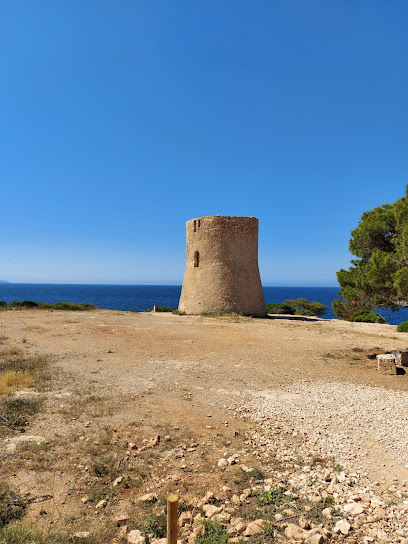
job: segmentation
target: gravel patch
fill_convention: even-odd
[[[240,413],[252,418],[265,427],[278,428],[284,426],[295,435],[300,434],[318,451],[326,455],[331,455],[343,463],[350,462],[366,454],[362,442],[367,439],[379,442],[402,464],[408,464],[408,444],[407,421],[408,394],[379,387],[339,383],[327,383],[311,381],[303,381],[284,388],[284,392],[265,392],[241,407]]]

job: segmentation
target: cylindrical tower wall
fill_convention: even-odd
[[[247,315],[262,316],[266,315],[266,310],[258,265],[258,218],[248,217],[208,216],[190,220],[186,224],[187,257],[185,273],[179,306],[179,310],[189,314],[197,314],[211,312],[231,311]]]

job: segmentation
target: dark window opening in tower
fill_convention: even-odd
[[[198,267],[199,265],[199,252],[197,251],[195,251],[194,256],[194,267]]]
[[[199,229],[201,225],[201,221],[199,220],[198,220],[198,227]]]
[[[196,232],[196,222],[194,219],[194,232]]]

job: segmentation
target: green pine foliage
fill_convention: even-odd
[[[352,318],[351,321],[356,322],[377,323],[385,324],[386,322],[385,318],[379,314],[374,312],[364,312]]]
[[[360,314],[368,312],[380,307],[395,310],[408,301],[408,185],[406,195],[393,204],[385,204],[364,213],[356,229],[351,232],[349,250],[356,258],[351,261],[351,265],[348,270],[342,269],[336,273],[341,288],[338,294],[339,298],[333,302],[333,310],[337,316],[342,319],[351,320]]]

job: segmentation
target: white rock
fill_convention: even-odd
[[[238,461],[238,457],[235,453],[233,456],[228,457],[228,459],[227,460],[229,465],[232,465],[237,463]]]
[[[328,507],[322,510],[322,514],[324,517],[331,518],[332,510],[330,507]]]
[[[81,532],[77,532],[73,534],[73,538],[74,542],[78,542],[79,543],[84,540],[89,538],[90,536],[90,532],[88,531],[85,531]]]
[[[148,493],[139,498],[140,503],[141,502],[153,502],[157,500],[157,494],[153,493]]]
[[[323,536],[319,533],[315,533],[315,534],[308,537],[307,540],[307,544],[322,544],[324,540]]]
[[[299,540],[303,540],[307,537],[307,532],[297,525],[293,523],[289,523],[286,529],[285,530],[285,536],[290,539]]]
[[[228,466],[228,462],[227,459],[223,458],[221,458],[220,460],[219,458],[217,465],[218,463],[218,467],[223,467]]]
[[[216,514],[220,513],[222,509],[221,508],[214,505],[206,504],[202,507],[206,517],[209,518],[213,517]]]
[[[334,534],[341,533],[344,535],[348,535],[349,532],[351,527],[349,523],[346,520],[342,519],[337,522],[333,529]]]
[[[123,480],[125,478],[122,476],[117,477],[115,480],[114,480],[112,485],[114,486],[112,487],[115,487],[119,485]]]
[[[356,516],[364,512],[364,507],[359,503],[352,503],[344,505],[343,509],[344,513],[345,513],[351,516]]]
[[[247,527],[243,533],[243,536],[263,535],[264,534],[264,530],[267,524],[267,522],[266,521],[262,519],[258,519],[248,524]]]
[[[140,530],[136,529],[129,532],[126,537],[127,541],[127,544],[144,544],[145,539]]]

